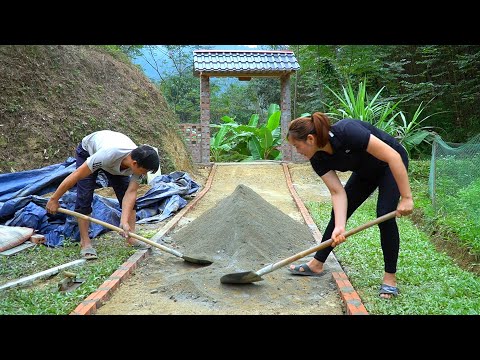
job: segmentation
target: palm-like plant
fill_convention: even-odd
[[[423,102],[421,102],[412,117],[410,121],[408,121],[404,113],[400,110],[398,114],[401,122],[395,128],[396,133],[395,136],[405,148],[410,156],[410,151],[420,145],[421,143],[426,142],[430,145],[436,134],[433,126],[420,126],[424,121],[437,113],[431,114],[421,119],[420,116],[428,104],[422,107]]]
[[[390,101],[385,101],[380,98],[380,94],[384,90],[384,86],[377,92],[371,100],[369,100],[366,88],[366,79],[359,84],[356,95],[349,80],[346,86],[342,86],[343,97],[327,86],[327,88],[339,101],[340,107],[336,107],[328,104],[325,104],[329,109],[328,115],[334,119],[339,120],[345,118],[359,119],[374,124],[379,123],[382,129],[388,129],[397,115],[394,112],[400,102],[394,103]]]
[[[337,121],[344,118],[360,119],[366,121],[397,138],[409,153],[423,142],[430,143],[435,134],[432,126],[419,126],[428,118],[436,114],[432,114],[420,119],[420,117],[427,105],[423,106],[423,102],[419,105],[412,118],[408,120],[404,112],[398,109],[402,99],[395,103],[381,98],[380,95],[384,88],[383,86],[370,101],[366,89],[366,79],[359,84],[357,94],[348,80],[346,87],[342,86],[343,94],[341,95],[328,87],[326,88],[339,100],[339,106],[325,104],[329,110],[327,113],[332,119]]]

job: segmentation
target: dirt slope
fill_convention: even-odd
[[[0,46],[0,173],[38,168],[63,161],[70,156],[82,137],[95,130],[108,129],[123,132],[131,137],[137,144],[147,143],[160,149],[162,173],[178,170],[193,172],[193,164],[178,131],[178,119],[169,109],[163,96],[150,80],[137,68],[119,54],[111,54],[97,46],[72,46],[54,45],[42,46],[28,45],[24,46]]]

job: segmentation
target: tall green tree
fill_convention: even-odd
[[[221,124],[222,117],[227,116],[234,118],[240,124],[247,124],[252,113],[257,113],[258,103],[254,93],[248,88],[247,84],[236,80],[229,79],[227,85],[223,84],[223,89],[218,88],[218,84],[214,91],[212,91],[213,80],[211,83],[211,93],[210,114],[211,122],[215,124]]]
[[[480,109],[476,104],[480,96],[480,46],[474,45],[298,45],[293,45],[301,67],[292,83],[294,117],[306,112],[324,110],[323,103],[331,103],[335,101],[325,90],[326,86],[338,92],[349,81],[355,83],[366,77],[372,93],[383,87],[382,97],[386,100],[397,101],[402,100],[406,113],[414,114],[420,104],[433,100],[425,111],[439,116],[429,117],[425,124],[443,130],[441,134],[447,141],[463,142],[480,132]]]
[[[191,45],[147,45],[141,55],[150,67],[157,73],[159,79],[158,85],[172,110],[179,116],[180,122],[198,122],[200,118],[199,93],[199,78],[193,75],[193,50],[204,49],[210,48],[209,46]],[[214,86],[211,91],[215,92],[217,90]]]

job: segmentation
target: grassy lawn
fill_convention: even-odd
[[[93,244],[97,251],[99,258],[95,260],[91,260],[79,266],[68,268],[67,271],[74,272],[78,277],[87,280],[80,286],[71,292],[59,292],[58,287],[58,282],[63,279],[62,271],[48,279],[38,280],[30,286],[14,288],[0,292],[0,314],[30,314],[34,315],[43,314],[68,314],[75,309],[77,305],[93,292],[124,262],[137,250],[125,245],[125,241],[117,232],[108,232],[93,240]],[[24,250],[17,254],[9,257],[5,256],[0,257],[0,284],[2,284],[64,264],[80,258],[80,248],[78,242],[70,243],[58,248],[51,248],[41,245]],[[153,236],[154,232],[146,233],[141,231],[137,234],[147,237]]]
[[[400,251],[397,272],[397,281],[400,293],[398,297],[388,301],[380,298],[377,293],[383,277],[383,261],[378,227],[369,228],[353,236],[334,250],[335,255],[347,274],[352,284],[359,294],[369,314],[396,315],[406,314],[413,315],[455,315],[480,314],[480,302],[477,297],[480,292],[480,277],[459,267],[447,253],[437,251],[426,230],[414,223],[412,217],[404,217],[397,220],[401,236]],[[412,190],[414,195],[415,206],[422,212],[424,208],[428,210],[427,186],[428,182],[428,166],[425,179],[425,163],[412,164],[411,173]],[[360,207],[348,221],[347,230],[360,225],[375,218],[376,193]],[[321,232],[328,222],[331,207],[330,203],[309,202],[306,205]],[[443,225],[435,230],[452,235],[454,227],[448,229]],[[460,228],[462,224],[455,224]]]

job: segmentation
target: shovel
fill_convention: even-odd
[[[221,283],[230,284],[246,284],[263,280],[261,276],[293,262],[298,259],[305,257],[307,255],[332,245],[333,240],[329,239],[316,246],[310,248],[278,262],[273,264],[270,264],[255,272],[250,271],[246,272],[234,273],[228,274],[221,277]],[[378,218],[346,232],[344,233],[344,237],[348,237],[374,225],[393,218],[397,215],[395,210]]]
[[[190,263],[205,265],[209,265],[214,262],[207,260],[203,259],[199,259],[187,256],[173,249],[167,247],[163,245],[159,244],[141,236],[131,232],[127,232],[128,236],[132,237],[173,255],[182,258],[186,261]],[[66,209],[60,207],[57,211],[62,213],[93,222],[101,225],[112,230],[123,232],[123,229],[119,227],[113,225],[77,212]]]

